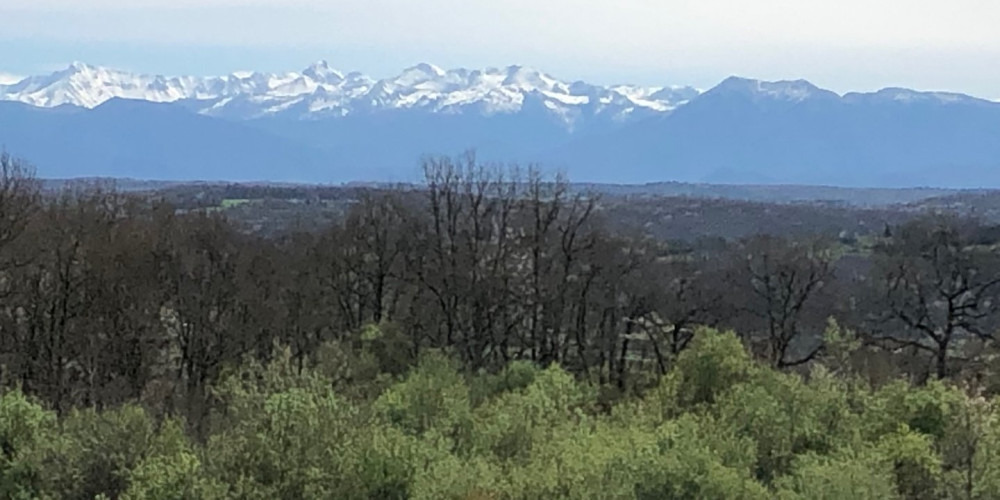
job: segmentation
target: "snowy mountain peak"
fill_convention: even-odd
[[[438,81],[447,75],[447,72],[435,65],[427,63],[421,63],[414,66],[404,69],[401,74],[392,79],[394,85],[405,87],[410,87],[430,82]]]
[[[408,68],[393,77],[377,80],[358,72],[342,73],[321,59],[301,71],[278,74],[244,71],[218,77],[144,75],[76,62],[63,70],[47,75],[28,78],[14,85],[0,86],[0,100],[18,101],[42,107],[51,107],[66,104],[92,108],[114,98],[134,99],[155,102],[185,101],[189,107],[207,115],[246,119],[280,115],[301,119],[316,119],[403,109],[417,109],[431,113],[464,114],[508,114],[521,112],[526,104],[533,110],[539,106],[557,121],[571,128],[579,120],[598,115],[621,122],[668,112],[697,95],[698,91],[689,87],[598,86],[581,82],[567,83],[536,69],[519,65],[481,70],[457,69],[446,70],[425,62]]]
[[[428,63],[420,63],[404,70],[404,73],[420,73],[430,78],[440,77],[445,75],[446,73],[443,69],[435,65]]]
[[[332,69],[327,60],[323,59],[318,60],[307,67],[306,71],[303,73],[310,71],[310,70],[315,71],[326,72]]]
[[[17,101],[41,107],[53,107],[65,104],[93,108],[113,98],[161,102],[183,101],[186,107],[207,115],[246,119],[274,116],[310,120],[400,110],[418,110],[428,113],[493,115],[540,111],[570,129],[593,118],[621,123],[665,114],[703,95],[699,89],[683,86],[596,85],[580,81],[566,82],[531,67],[516,65],[499,68],[446,70],[429,63],[416,64],[391,77],[377,80],[358,72],[342,73],[321,59],[299,72],[271,73],[247,71],[216,77],[146,75],[77,62],[53,73],[0,83],[0,100]],[[772,102],[797,103],[820,99],[853,102],[914,103],[931,101],[944,104],[988,102],[963,95],[892,88],[873,93],[839,95],[817,87],[806,80],[765,81],[733,76],[704,93],[704,97],[725,96],[748,99],[760,106]]]
[[[0,95],[0,99],[20,101],[37,106],[50,107],[68,104],[92,108],[114,97],[121,97],[164,101],[162,84],[158,88],[150,88],[148,93],[143,87],[155,82],[156,78],[131,74],[74,61],[64,69],[45,75],[29,77],[13,85],[4,88]]]
[[[523,89],[531,89],[551,91],[560,83],[552,77],[532,68],[515,65],[509,66],[506,70],[506,77],[503,83],[505,85]],[[564,83],[563,86],[569,88]]]
[[[332,68],[326,60],[320,60],[307,67],[301,74],[318,82],[326,83],[337,84],[343,81],[344,77],[343,73]]]
[[[403,109],[417,109],[431,113],[512,114],[528,108],[543,110],[568,127],[591,116],[604,116],[619,122],[667,113],[698,97],[702,91],[684,86],[653,87],[632,85],[599,86],[583,82],[567,82],[531,67],[516,65],[499,68],[446,70],[429,63],[415,64],[392,77],[376,80],[359,72],[343,73],[322,59],[295,73],[236,72],[228,76],[208,77],[145,75],[77,62],[51,74],[26,78],[16,83],[0,86],[0,100],[13,100],[47,108],[64,104],[93,108],[112,98],[136,99],[154,102],[187,101],[188,107],[209,115],[236,118],[256,118],[280,115],[304,120]],[[705,94],[741,95],[756,102],[777,101],[796,103],[818,98],[839,97],[804,80],[766,81],[731,76]],[[915,92],[903,89],[887,89],[875,94],[863,94],[865,99],[889,99],[895,102],[934,99],[941,102],[955,102],[970,98],[956,94]]]
[[[822,89],[803,79],[794,80],[766,81],[735,76],[731,76],[705,94],[738,94],[752,97],[756,99],[762,98],[794,102],[799,102],[818,97],[840,97],[833,93]]]
[[[86,63],[78,61],[72,61],[66,68],[62,70],[56,71],[55,74],[76,74],[90,72],[95,72],[100,70],[101,68],[97,66],[90,65]]]

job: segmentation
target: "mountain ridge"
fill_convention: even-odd
[[[96,176],[140,174],[169,180],[238,179],[312,182],[416,180],[421,156],[476,149],[484,160],[535,163],[565,170],[576,182],[642,183],[663,181],[894,187],[1000,187],[1000,103],[957,93],[888,88],[873,92],[832,93],[805,80],[766,81],[734,76],[705,91],[683,86],[592,85],[582,81],[567,82],[527,67],[446,70],[427,63],[410,66],[392,78],[376,80],[360,73],[340,71],[321,60],[296,73],[239,72],[223,77],[172,77],[140,75],[78,63],[61,71],[0,86],[0,146],[35,161],[43,175]]]
[[[633,85],[599,86],[580,81],[566,82],[533,68],[516,65],[500,68],[446,70],[426,62],[406,68],[396,76],[377,80],[358,72],[341,72],[320,59],[297,73],[236,72],[223,76],[204,77],[149,75],[74,62],[66,68],[47,75],[30,76],[16,83],[0,86],[0,100],[11,100],[46,108],[67,103],[90,109],[114,97],[161,102],[189,101],[188,107],[208,115],[241,119],[253,119],[291,114],[296,119],[317,119],[400,109],[423,109],[438,113],[474,112],[486,115],[517,113],[530,98],[541,100],[554,116],[571,128],[582,115],[606,115],[613,121],[628,121],[639,115],[668,112],[697,95],[699,91],[691,87],[675,86],[646,87]]]
[[[620,165],[613,171],[614,179],[632,183],[653,182],[663,178],[686,182],[796,184],[821,184],[854,187],[906,187],[911,186],[976,187],[981,183],[1000,187],[1000,103],[961,94],[890,88],[874,92],[838,94],[821,89],[805,81],[763,82],[733,77],[707,91],[663,119],[626,125],[599,138],[575,139],[554,148],[542,159],[556,165],[570,165],[586,178],[609,182],[608,165]]]
[[[470,103],[469,94],[479,90],[477,97],[500,97],[496,94],[519,91],[523,94],[539,93],[567,104],[611,104],[614,98],[625,98],[634,106],[661,112],[670,111],[704,93],[737,92],[759,96],[780,96],[793,102],[821,96],[850,100],[875,97],[897,100],[934,99],[943,102],[971,100],[992,103],[997,101],[956,92],[922,91],[899,87],[888,87],[872,92],[851,91],[842,94],[819,87],[804,79],[770,81],[734,75],[705,91],[688,85],[645,86],[628,84],[598,85],[578,80],[572,81],[559,80],[544,72],[527,66],[512,65],[502,68],[467,69],[463,68],[447,69],[425,62],[405,68],[396,76],[378,80],[357,71],[345,72],[335,69],[325,60],[317,60],[299,72],[271,73],[252,71],[239,71],[220,76],[169,76],[138,73],[75,61],[65,68],[48,74],[29,76],[0,85],[0,100],[16,101],[40,107],[52,107],[64,104],[92,108],[114,97],[161,102],[175,102],[185,100],[203,101],[211,106],[199,111],[210,115],[226,105],[218,101],[239,96],[259,99],[303,97],[319,92],[344,98],[371,97],[382,93],[396,98],[386,103],[392,110],[410,106],[431,94],[451,94],[434,111],[452,111],[449,105]],[[518,111],[517,107],[506,109],[499,105],[493,112]],[[274,114],[272,109],[257,116],[243,116],[252,119]],[[508,94],[513,103],[520,104],[520,97]],[[278,103],[287,106],[287,101]]]

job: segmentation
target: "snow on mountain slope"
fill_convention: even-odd
[[[820,100],[834,100],[849,104],[867,104],[892,102],[906,104],[924,103],[949,104],[989,103],[990,101],[958,93],[942,92],[929,92],[900,88],[885,88],[875,92],[851,92],[842,96],[829,90],[822,89],[805,80],[765,81],[732,76],[726,79],[718,85],[704,93],[705,96],[734,95],[750,98],[754,101],[777,101],[793,103]]]
[[[5,86],[9,86],[22,80],[23,77],[16,75],[4,72],[0,72],[0,90]]]
[[[847,93],[843,99],[848,103],[883,103],[892,102],[905,104],[924,103],[934,103],[943,105],[954,104],[969,104],[988,105],[995,104],[995,102],[958,93],[946,92],[924,91],[890,87],[871,93]]]
[[[68,104],[91,108],[115,97],[145,100],[155,102],[169,102],[187,98],[212,95],[219,87],[213,81],[186,77],[167,78],[160,76],[136,75],[120,71],[78,63],[74,63],[65,69],[45,76],[32,76],[2,89],[1,99],[18,101],[41,107],[52,107]]]
[[[0,87],[0,100],[17,101],[41,107],[54,107],[66,103],[91,109],[115,97],[156,102],[187,101],[195,110],[207,115],[246,119],[285,115],[299,119],[313,119],[382,111],[411,109],[439,113],[511,114],[521,112],[528,102],[536,102],[571,129],[581,116],[602,115],[617,121],[627,121],[634,117],[666,113],[698,95],[698,91],[690,87],[597,86],[581,82],[567,83],[532,68],[517,66],[479,70],[457,69],[447,70],[425,63],[408,68],[392,78],[377,80],[357,72],[345,74],[332,68],[326,61],[319,61],[299,72],[280,74],[241,72],[215,77],[171,77],[137,74],[75,62],[65,69],[48,75],[31,77]]]
[[[833,92],[819,88],[806,80],[780,81],[770,82],[733,76],[726,79],[715,87],[709,90],[706,94],[719,95],[737,95],[750,97],[754,100],[782,101],[795,103],[818,98],[830,98],[837,99],[841,97]]]

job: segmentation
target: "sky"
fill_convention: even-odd
[[[893,86],[961,92],[1000,99],[1000,3],[993,0],[674,0],[352,0],[0,0],[0,82],[22,75],[47,73],[76,60],[146,73],[212,75],[242,70],[295,71],[321,58],[342,71],[358,70],[377,78],[390,76],[421,61],[444,67],[484,68],[518,64],[536,67],[564,80],[584,80],[599,84],[690,85],[707,88],[732,75],[772,80],[804,78],[837,92],[866,91]]]

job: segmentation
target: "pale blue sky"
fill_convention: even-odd
[[[691,84],[707,88],[730,74],[767,79],[804,78],[836,91],[869,90],[890,86],[959,91],[990,98],[1000,97],[1000,4],[991,0],[842,0],[838,1],[792,0],[612,0],[599,1],[577,0],[358,0],[352,1],[284,0],[0,0],[0,72],[22,75],[46,72],[75,60],[152,73],[209,75],[249,69],[273,71],[298,70],[317,59],[326,59],[338,69],[363,71],[377,77],[389,76],[406,66],[425,61],[445,67],[480,67],[519,64],[534,66],[567,80],[583,79],[598,83]]]

